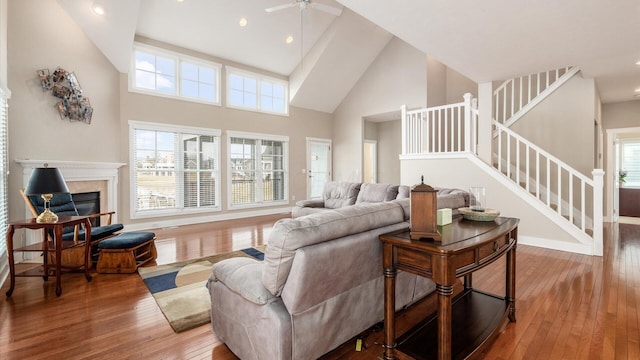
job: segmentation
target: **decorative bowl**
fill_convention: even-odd
[[[492,221],[501,214],[498,210],[490,209],[484,209],[484,211],[479,211],[473,210],[468,207],[463,207],[458,209],[459,213],[462,214],[463,218],[468,220],[477,221]]]

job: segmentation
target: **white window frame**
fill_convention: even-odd
[[[225,66],[226,92],[226,106],[230,108],[254,111],[284,116],[289,116],[289,105],[288,101],[289,93],[289,85],[288,81],[283,80],[244,70],[229,66]],[[256,80],[256,107],[243,106],[231,104],[230,100],[231,98],[231,83],[230,79],[231,75],[236,75]],[[280,112],[263,109],[261,102],[261,86],[262,82],[267,82],[283,86],[284,90],[284,111]]]
[[[221,184],[222,177],[220,144],[222,140],[221,135],[222,131],[217,129],[183,126],[129,120],[129,126],[130,188],[130,209],[132,219],[186,214],[203,213],[221,211]],[[214,172],[216,173],[215,194],[215,206],[197,207],[184,207],[165,209],[159,209],[138,211],[137,206],[136,170],[135,165],[136,161],[135,156],[136,149],[135,144],[135,130],[166,131],[164,132],[184,133],[210,136],[214,136],[218,138],[216,151],[217,155],[217,168]],[[184,166],[181,152],[177,150],[176,163],[176,172],[180,172],[184,171]]]
[[[284,136],[274,135],[234,131],[226,131],[227,145],[227,153],[226,158],[227,164],[227,205],[228,209],[241,209],[281,205],[289,204],[289,136]],[[256,202],[247,204],[233,204],[232,193],[232,173],[233,173],[231,157],[231,138],[243,138],[255,140],[279,141],[284,143],[283,150],[283,163],[284,179],[283,200],[263,201],[264,196],[260,190],[262,187],[258,185],[259,193],[258,191],[259,198]],[[262,182],[262,175],[263,167],[256,165],[256,179],[260,185]],[[261,157],[255,160],[262,164]]]
[[[221,104],[221,79],[222,65],[218,63],[186,55],[145,44],[135,43],[133,49],[131,56],[131,63],[128,78],[128,89],[130,92],[156,96],[206,104],[220,106]],[[174,60],[175,88],[175,94],[168,94],[163,92],[137,87],[135,83],[136,77],[136,62],[135,55],[136,51],[141,51],[156,56],[160,56]],[[215,99],[211,100],[207,100],[202,98],[182,95],[181,90],[182,79],[180,71],[182,62],[185,62],[214,70],[215,78],[215,82],[214,86],[215,92]]]

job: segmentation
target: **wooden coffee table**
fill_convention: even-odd
[[[468,221],[457,215],[449,225],[437,227],[443,239],[439,242],[429,239],[411,240],[409,230],[397,231],[379,236],[383,246],[383,263],[385,279],[385,301],[384,320],[385,344],[384,359],[464,359],[476,357],[504,328],[509,321],[515,321],[515,286],[517,231],[519,219],[500,217],[490,222]],[[429,315],[420,323],[396,340],[395,330],[395,282],[397,269],[430,278],[435,282],[438,300],[438,312]],[[506,296],[499,296],[472,289],[472,273],[494,262],[506,254]],[[453,286],[458,277],[464,277],[464,290],[453,299]]]

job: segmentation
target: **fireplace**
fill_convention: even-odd
[[[61,171],[69,189],[72,194],[87,193],[97,192],[99,195],[95,205],[99,210],[94,213],[114,211],[112,222],[117,224],[118,220],[118,186],[119,168],[127,164],[121,163],[93,162],[67,161],[55,160],[17,160],[15,161],[23,167],[23,188],[27,184],[33,169],[47,165],[52,168],[59,168]],[[27,234],[26,244],[32,244],[40,241],[37,232],[29,231]],[[25,208],[27,217],[31,217],[29,210]],[[74,196],[74,202],[77,204]]]
[[[93,192],[72,193],[72,199],[75,205],[79,215],[87,215],[100,213],[100,191],[91,191]],[[95,218],[91,219],[92,226],[100,226],[100,217]]]

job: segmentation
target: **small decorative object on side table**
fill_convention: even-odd
[[[420,184],[416,185],[411,189],[410,198],[411,217],[410,220],[410,235],[411,239],[429,238],[439,242],[442,236],[438,233],[437,224],[437,191],[428,185],[424,184],[424,177],[422,177]]]
[[[463,207],[458,209],[459,213],[463,216],[464,219],[476,221],[492,221],[496,219],[500,214],[499,210],[489,209],[483,209],[483,211],[477,211],[467,207]]]

